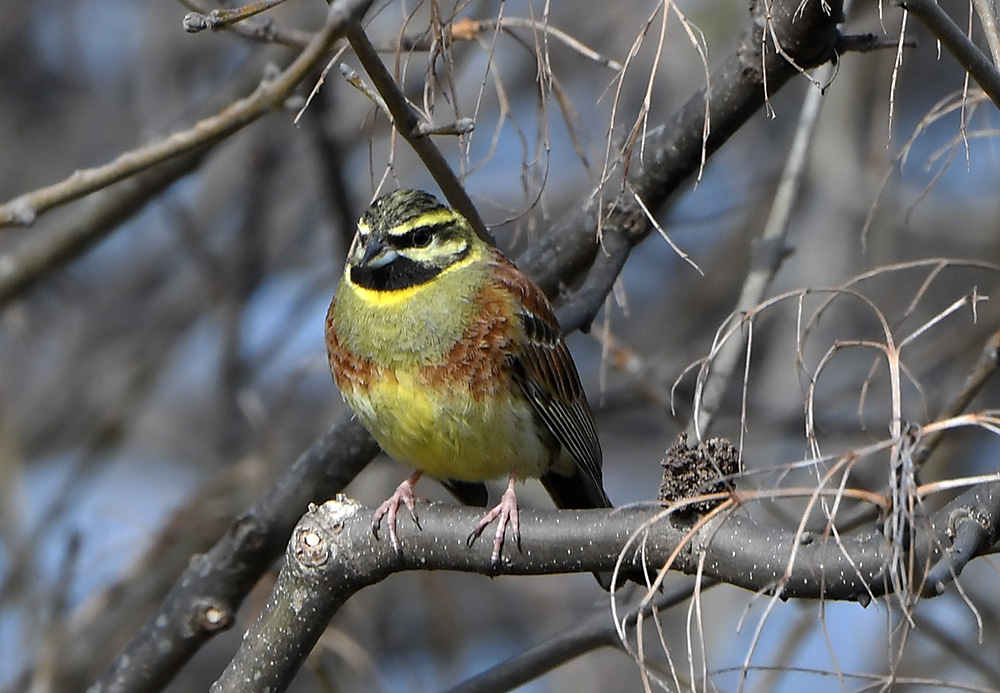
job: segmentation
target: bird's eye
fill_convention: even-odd
[[[425,247],[429,245],[432,238],[432,234],[430,229],[426,227],[419,227],[412,232],[411,239],[411,243],[413,247]]]

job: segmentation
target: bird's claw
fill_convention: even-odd
[[[397,554],[402,554],[401,543],[397,531],[396,522],[400,504],[405,505],[408,509],[412,518],[418,529],[421,529],[415,508],[415,498],[412,490],[416,480],[413,476],[399,484],[393,494],[377,508],[372,521],[372,531],[375,538],[379,539],[379,530],[383,517],[387,520],[391,545]]]
[[[507,527],[511,527],[511,534],[520,552],[521,549],[521,538],[519,528],[519,515],[516,497],[512,483],[502,495],[499,503],[480,519],[467,539],[467,543],[470,548],[490,523],[497,519],[497,527],[491,559],[491,568],[495,570],[499,565]]]

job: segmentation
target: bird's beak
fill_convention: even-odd
[[[358,265],[374,268],[382,267],[396,260],[398,256],[398,252],[386,244],[384,238],[376,234],[372,234],[368,239],[363,249],[363,253]]]

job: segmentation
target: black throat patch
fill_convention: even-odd
[[[401,256],[381,267],[357,266],[350,268],[350,279],[356,285],[369,290],[380,291],[391,291],[400,290],[427,283],[442,272],[443,268],[419,263]]]

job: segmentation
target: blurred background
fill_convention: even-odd
[[[192,173],[171,184],[90,248],[0,305],[0,690],[83,690],[153,609],[193,555],[210,547],[232,520],[345,411],[327,368],[322,324],[357,218],[377,192],[403,186],[435,190],[431,177],[366,96],[342,80],[336,64],[297,124],[292,121],[315,82],[309,79],[289,103],[216,147]],[[825,296],[792,297],[764,310],[756,323],[743,426],[740,381],[732,384],[712,433],[741,441],[747,469],[781,468],[811,455],[804,424],[807,379],[829,348],[842,344],[816,386],[817,435],[822,452],[838,453],[885,438],[889,431],[889,383],[877,350],[842,347],[849,340],[884,340],[880,314],[900,341],[963,296],[996,292],[996,269],[959,263],[885,271],[891,263],[939,257],[1000,263],[1000,163],[995,105],[962,98],[964,74],[912,20],[896,75],[894,49],[844,55],[832,71],[789,226],[789,255],[768,295],[840,285],[860,273],[883,269],[856,286],[872,303],[838,298],[799,349],[800,327]],[[732,52],[749,21],[744,1],[682,2],[671,6],[662,42],[663,8],[656,3],[406,2],[377,2],[369,14],[368,32],[412,99],[439,126],[467,116],[476,120],[472,135],[436,138],[503,248],[514,258],[566,211],[583,203],[648,103],[648,126],[658,125],[705,83],[705,69],[678,12],[701,31],[710,69]],[[709,352],[716,330],[734,308],[812,82],[802,76],[771,97],[772,116],[760,113],[708,162],[700,181],[677,196],[658,221],[701,271],[697,271],[655,233],[633,255],[591,334],[569,338],[598,421],[605,457],[606,488],[617,505],[656,499],[663,453],[688,422],[695,378],[684,369]],[[0,200],[5,201],[179,130],[251,91],[271,65],[287,65],[297,48],[256,42],[227,31],[186,34],[181,2],[6,1],[0,24]],[[997,638],[996,564],[980,559],[962,576],[962,588],[920,606],[918,628],[905,644],[894,637],[900,616],[890,604],[785,603],[776,606],[736,588],[717,587],[701,609],[706,666],[719,690],[735,690],[744,659],[751,663],[748,690],[857,689],[887,671],[1000,690],[1000,669],[979,643]],[[407,572],[365,591],[338,613],[293,690],[441,690],[571,626],[587,609],[608,607],[589,575],[522,579]],[[926,424],[955,396],[998,321],[993,300],[952,314],[904,349],[903,418]],[[576,660],[524,688],[533,691],[639,690],[638,665],[619,651],[605,649]],[[986,431],[971,429],[953,434],[930,462],[924,480],[996,472],[997,443]],[[234,628],[208,645],[167,690],[205,689],[217,676],[267,596],[271,576],[247,601]],[[85,199],[48,213],[30,228],[0,230],[0,278],[7,259],[72,227],[95,202]],[[429,59],[428,52],[391,52],[401,35],[424,37],[432,22],[468,18],[495,22],[508,21]],[[366,505],[384,500],[407,471],[383,456],[347,489]],[[283,29],[311,32],[322,24],[327,6],[317,0],[291,0],[265,15]],[[844,30],[899,37],[898,10],[852,9]],[[672,656],[686,675],[687,614],[683,605],[660,615]],[[878,488],[887,461],[875,456],[858,465],[851,483]],[[563,39],[538,30],[544,13],[551,26],[626,69],[586,56]],[[530,482],[521,498],[525,504],[550,507],[539,485]],[[443,501],[448,495],[428,482],[419,493]],[[997,406],[993,386],[972,407]],[[809,470],[789,476],[792,484],[816,479]],[[337,61],[362,70],[349,50]],[[637,372],[618,368],[625,355]]]

